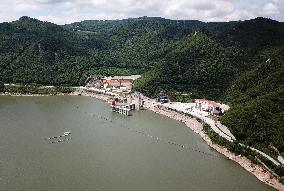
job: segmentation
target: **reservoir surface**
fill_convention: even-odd
[[[181,123],[150,111],[135,111],[132,116],[126,116],[116,113],[112,113],[108,104],[93,98],[85,97],[59,96],[41,97],[11,97],[0,96],[0,191],[39,191],[43,190],[50,191],[79,191],[184,191],[252,191],[273,190],[246,171],[236,163],[227,159],[206,145],[199,135],[195,134],[192,130]],[[58,137],[67,131],[71,131],[71,135]]]

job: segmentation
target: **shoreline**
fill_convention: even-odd
[[[220,145],[213,143],[207,134],[203,130],[203,124],[199,122],[194,118],[189,117],[174,111],[170,111],[162,108],[158,108],[158,104],[148,100],[149,101],[145,101],[145,109],[149,110],[158,114],[163,115],[172,119],[179,121],[183,123],[194,132],[200,135],[202,139],[206,142],[207,145],[226,157],[227,158],[239,164],[244,169],[252,174],[258,179],[262,182],[271,187],[275,189],[280,191],[284,191],[284,185],[280,183],[276,177],[270,172],[262,166],[252,163],[250,160],[243,156],[237,155],[230,151],[226,148]],[[80,96],[85,96],[94,97],[101,100],[108,102],[111,97],[110,95],[91,93],[83,92]],[[70,95],[78,95],[75,91]]]
[[[260,165],[252,163],[250,160],[243,156],[237,155],[230,151],[226,148],[220,145],[213,143],[207,134],[203,130],[203,124],[199,122],[195,119],[180,113],[162,108],[156,103],[148,100],[149,101],[145,101],[145,109],[149,110],[158,114],[163,115],[172,119],[179,121],[183,123],[194,132],[200,135],[202,139],[206,142],[206,144],[227,158],[234,161],[247,171],[254,175],[258,179],[262,182],[275,189],[280,191],[284,191],[284,185],[280,183],[274,175],[266,169]],[[113,97],[103,94],[98,94],[94,92],[79,92],[81,93],[75,91],[69,94],[58,94],[54,95],[38,94],[10,94],[0,93],[0,96],[60,96],[65,95],[76,96],[93,97],[100,100],[107,102]]]
[[[54,95],[52,94],[29,94],[13,93],[0,93],[0,96],[4,96],[19,97],[39,97],[54,96],[58,96],[67,95],[71,95],[69,94],[59,93]]]
[[[254,175],[254,176],[262,182],[268,185],[277,190],[282,191],[284,190],[284,185],[279,182],[275,176],[262,166],[252,163],[250,160],[243,156],[237,155],[230,151],[226,148],[220,145],[213,143],[207,134],[202,130],[203,125],[194,118],[192,118],[176,112],[167,110],[153,106],[153,107],[148,108],[149,110],[162,115],[169,117],[169,118],[174,119],[183,123],[192,130],[196,133],[200,135],[201,137],[207,144],[209,146],[215,150],[219,153],[223,155],[227,158],[237,163],[247,171]]]

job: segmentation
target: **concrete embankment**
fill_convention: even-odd
[[[221,122],[219,121],[214,120],[209,117],[209,113],[200,110],[195,108],[195,104],[193,103],[192,103],[170,102],[172,103],[167,103],[160,106],[164,108],[172,110],[184,113],[184,114],[188,114],[195,117],[200,119],[205,123],[209,125],[213,131],[223,138],[230,142],[232,142],[236,141],[236,139],[234,135],[230,132],[229,128],[221,124]],[[275,165],[279,167],[280,163],[268,155],[263,152],[256,149],[240,143],[238,144],[244,147],[251,149],[251,150],[256,152],[272,162]]]

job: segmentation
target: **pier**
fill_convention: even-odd
[[[142,109],[143,105],[143,103],[140,97],[136,98],[136,97],[129,96],[128,98],[124,98],[123,100],[118,100],[120,99],[116,98],[113,100],[112,101],[110,106],[111,106],[113,112],[116,112],[125,115],[130,116],[132,110],[138,110]]]
[[[129,105],[125,105],[127,106],[112,106],[112,111],[115,112],[125,115],[130,116],[131,115],[131,111],[130,113],[131,109],[130,110]]]
[[[111,106],[113,112],[115,112],[125,115],[130,116],[131,114],[130,110],[131,112],[131,110],[135,110],[135,104],[129,104],[117,103],[116,101],[112,101]]]

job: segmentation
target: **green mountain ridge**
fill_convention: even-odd
[[[270,146],[274,145],[283,156],[284,148],[283,107],[284,23],[265,18],[258,18],[245,21],[219,22],[206,23],[201,21],[181,20],[171,20],[154,17],[144,17],[131,19],[103,21],[83,21],[61,26],[27,17],[22,17],[17,21],[6,23],[0,23],[0,81],[7,83],[31,83],[51,85],[82,85],[88,76],[97,74],[108,75],[144,74],[135,83],[134,89],[154,98],[160,90],[165,90],[175,98],[176,92],[188,93],[193,98],[203,97],[216,100],[223,100],[233,107],[221,118],[222,122],[230,128],[240,141],[264,150],[271,151]]]
[[[261,62],[255,67],[237,78],[228,90],[226,94],[228,100],[232,103],[232,107],[222,118],[222,122],[231,128],[238,139],[246,142],[250,145],[255,145],[259,147],[267,147],[270,145],[276,146],[280,152],[284,153],[284,129],[283,127],[284,121],[284,66],[283,61],[284,57],[284,46],[279,47],[263,51],[260,57]]]

